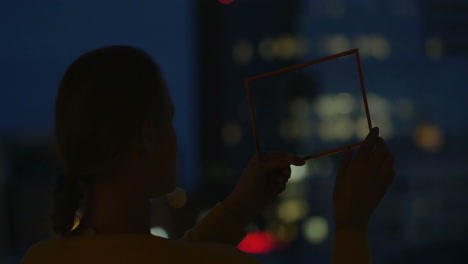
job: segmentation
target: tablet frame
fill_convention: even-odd
[[[250,113],[250,117],[257,154],[260,160],[263,160],[259,140],[253,101],[252,98],[250,86],[251,82],[283,73],[306,67],[312,65],[317,64],[353,54],[355,55],[359,76],[362,96],[369,129],[371,132],[372,124],[368,104],[360,59],[359,53],[359,49],[353,49],[348,51],[329,56],[303,63],[287,67],[281,69],[255,76],[244,79],[244,84],[246,91]],[[317,153],[304,157],[301,159],[308,160],[342,152],[348,149],[353,149],[358,147],[364,142],[360,142]]]

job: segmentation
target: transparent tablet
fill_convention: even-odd
[[[245,79],[245,86],[246,90],[257,153],[272,151],[279,151],[293,153],[307,160],[344,151],[347,147],[352,148],[359,147],[363,139],[363,130],[369,131],[372,127],[358,50],[354,49],[349,51],[330,56]]]

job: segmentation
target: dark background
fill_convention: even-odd
[[[28,247],[49,237],[48,221],[55,175],[60,171],[53,147],[53,109],[58,83],[64,71],[73,60],[86,51],[112,44],[135,45],[150,53],[162,68],[177,109],[175,123],[179,144],[179,185],[188,192],[188,204],[180,210],[170,209],[162,198],[154,201],[155,214],[153,224],[172,238],[177,239],[209,208],[226,196],[238,178],[245,164],[255,152],[243,79],[288,66],[359,47],[373,123],[379,126],[395,156],[397,177],[372,219],[369,234],[375,263],[462,263],[466,257],[468,210],[467,186],[468,166],[466,153],[468,125],[466,121],[468,86],[468,1],[458,0],[341,0],[319,1],[293,0],[255,0],[143,1],[105,0],[97,1],[19,0],[0,2],[0,225],[0,263],[17,263]],[[340,154],[309,161],[303,169],[295,169],[287,191],[251,225],[252,234],[268,234],[274,238],[275,247],[269,247],[267,241],[254,235],[247,237],[265,249],[244,247],[243,250],[259,252],[255,255],[263,263],[329,263],[332,239],[331,194],[334,175]],[[360,116],[347,115],[347,129],[329,106],[330,119],[317,119],[300,122],[324,130],[316,135],[325,141],[340,144],[336,131],[349,131],[347,140],[362,138],[363,132]],[[334,98],[335,94],[320,89],[321,74],[297,76],[300,87],[309,87],[314,96]],[[331,119],[336,126],[324,126]]]

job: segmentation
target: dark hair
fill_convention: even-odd
[[[73,226],[76,212],[83,197],[83,190],[79,186],[88,186],[109,173],[140,132],[142,122],[146,119],[154,120],[157,125],[163,117],[169,99],[159,68],[149,55],[140,49],[128,46],[111,46],[91,51],[81,56],[69,66],[61,80],[56,101],[55,112],[55,136],[58,158],[64,172],[58,179],[54,198],[53,231],[59,235],[68,235]]]

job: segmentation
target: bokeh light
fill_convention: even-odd
[[[432,152],[436,152],[440,151],[443,146],[443,134],[440,128],[434,125],[430,124],[421,124],[416,127],[413,136],[416,144],[421,148],[427,151]]]
[[[178,187],[173,191],[171,192],[166,195],[169,205],[174,208],[180,208],[184,207],[187,201],[187,197],[186,193],[182,188]]]
[[[155,226],[151,227],[150,233],[155,236],[166,238],[168,238],[168,234],[166,230],[163,228],[159,226]]]
[[[237,246],[239,250],[249,253],[254,254],[265,254],[269,253],[273,251],[276,245],[273,236],[269,232],[263,231],[253,232],[248,234]]]
[[[284,60],[288,60],[292,59],[296,56],[298,49],[298,44],[296,38],[295,39],[293,35],[288,34],[284,34],[279,37],[276,44],[277,46],[275,50],[276,56],[280,59]]]
[[[277,215],[279,219],[283,221],[288,223],[297,221],[301,219],[306,215],[308,211],[308,207],[307,203],[304,199],[296,198],[292,198],[290,199],[286,199],[280,202],[277,208]]]
[[[346,51],[351,49],[351,45],[350,41],[347,37],[343,35],[337,34],[338,35],[333,35],[326,38],[326,41],[323,42],[324,48],[325,48],[327,53],[332,54],[334,54]]]
[[[222,4],[227,4],[225,5],[233,3],[235,1],[233,0],[218,0],[218,2]]]
[[[348,117],[341,117],[334,121],[333,128],[332,132],[333,131],[335,139],[342,141],[346,141],[350,140],[353,136],[354,133],[353,128],[354,122]]]
[[[304,235],[307,240],[308,241],[313,244],[319,244],[323,243],[326,239],[329,233],[329,225],[327,221],[324,217],[320,216],[312,216],[305,220],[303,224],[303,229]]]
[[[291,176],[288,182],[300,182],[307,178],[310,174],[309,175],[308,163],[304,164],[306,165],[300,166],[291,166]]]

